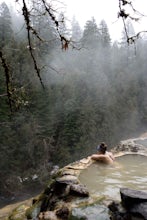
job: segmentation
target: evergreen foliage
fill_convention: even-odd
[[[60,51],[59,42],[56,38],[56,33],[51,21],[34,16],[34,26],[39,32],[40,36],[44,38],[45,42],[40,43],[32,38],[35,54],[40,65],[43,68],[41,74],[45,86],[45,90],[42,89],[37,77],[34,73],[34,69],[25,39],[13,34],[11,18],[7,5],[4,2],[0,7],[0,44],[11,70],[11,77],[12,95],[15,101],[13,104],[13,113],[11,116],[7,100],[5,76],[2,66],[0,66],[0,145],[0,171],[1,175],[0,186],[3,190],[11,191],[10,180],[17,176],[25,177],[34,173],[39,173],[40,179],[45,177],[45,171],[49,169],[51,164],[63,165],[87,156],[95,152],[96,147],[99,142],[104,141],[111,146],[115,145],[119,141],[145,129],[147,125],[147,100],[146,96],[147,90],[147,64],[146,60],[147,46],[145,39],[140,39],[136,45],[136,55],[134,49],[123,43],[124,37],[120,43],[116,42],[112,45],[107,24],[103,19],[98,27],[94,18],[86,22],[83,33],[75,19],[72,24],[72,40],[78,42],[82,48],[79,50],[74,50],[70,48],[66,51]],[[50,29],[44,29],[46,23],[50,23]],[[42,8],[38,8],[39,13],[43,13]],[[67,27],[63,27],[64,32]]]
[[[9,9],[5,2],[4,1],[1,5],[0,10],[0,48],[4,48],[2,47],[7,44],[9,42],[10,42],[13,37],[12,33],[13,33],[11,26],[11,18],[10,14]]]

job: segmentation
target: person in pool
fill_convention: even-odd
[[[113,164],[115,158],[114,157],[112,153],[107,151],[107,146],[103,141],[97,148],[97,154],[93,154],[91,157],[91,159],[96,160],[94,161],[102,162],[106,164]]]

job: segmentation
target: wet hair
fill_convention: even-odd
[[[107,149],[107,145],[103,142],[99,145],[99,152],[103,154],[105,154],[105,153]]]

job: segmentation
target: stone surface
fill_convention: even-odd
[[[110,208],[111,219],[116,220],[133,220],[131,214],[127,211],[124,209],[123,208],[120,203],[121,202],[116,202],[114,201],[108,205],[109,210]],[[134,220],[138,220],[140,219],[136,219]]]
[[[88,197],[89,195],[89,193],[87,187],[82,184],[73,184],[75,185],[71,185],[70,190],[71,193],[78,196],[83,197]]]
[[[47,211],[43,213],[41,212],[39,215],[39,220],[58,220],[57,217],[53,211]]]
[[[138,215],[142,217],[147,220],[147,192],[138,190],[134,190],[126,188],[121,188],[120,191],[122,203],[123,207],[128,211],[133,214]]]
[[[78,178],[76,176],[70,175],[65,175],[56,179],[56,182],[68,184],[78,184],[79,182]]]
[[[33,219],[37,218],[37,217],[40,212],[41,202],[39,201],[38,200],[35,204],[28,209],[27,209],[25,214],[27,217],[27,219]]]
[[[9,217],[9,219],[14,220],[25,219],[25,213],[28,208],[29,207],[25,205],[21,205],[19,206],[15,209],[14,209],[12,213]]]
[[[109,213],[109,211],[107,207],[103,205],[95,204],[94,205],[81,207],[75,208],[73,209],[70,217],[69,220],[110,220]]]
[[[115,156],[119,156],[125,154],[131,153],[138,154],[142,155],[147,156],[147,138],[145,135],[144,137],[134,138],[122,141],[121,141],[119,145],[114,147],[112,150],[115,155]],[[146,145],[144,144],[145,142],[146,144]]]
[[[81,171],[91,165],[93,162],[90,157],[88,157],[75,162],[68,165],[54,173],[51,180],[48,185],[44,191],[34,203],[27,211],[25,217],[20,220],[26,220],[26,216],[32,220],[37,219],[39,215],[41,219],[46,219],[50,220],[63,219],[61,220],[67,219],[71,220],[75,219],[96,220],[110,220],[107,205],[104,205],[104,201],[106,201],[106,197],[98,200],[100,201],[94,204],[89,203],[94,199],[89,193],[87,189],[84,185],[80,183],[78,177]],[[122,202],[125,208],[126,209],[122,209],[120,204],[114,207],[113,214],[113,220],[127,219],[128,220],[130,217],[127,210],[133,214],[137,214],[142,215],[142,219],[147,219],[147,194],[139,191],[138,194],[136,191],[125,189],[121,189]],[[132,139],[121,142],[119,146],[115,147],[112,152],[113,152],[115,156],[121,156],[127,154],[139,154],[147,156],[147,148],[139,144],[141,143],[135,142],[139,139]],[[69,219],[68,217],[70,210],[72,214]],[[86,204],[83,206],[80,204]]]
[[[62,206],[61,208],[56,211],[56,216],[64,220],[68,220],[69,219],[70,211],[68,207],[66,206]]]
[[[135,214],[139,214],[141,216],[146,220],[147,220],[147,202],[142,203],[136,204],[132,207],[134,208],[131,208],[131,213]]]
[[[147,202],[147,192],[139,190],[134,190],[127,188],[121,188],[120,191],[122,203],[125,207],[130,208],[135,204],[143,202]]]

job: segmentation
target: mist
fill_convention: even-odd
[[[141,81],[144,79],[146,73],[139,68],[144,66],[142,58],[144,55],[146,46],[145,39],[139,39],[136,43],[136,45],[127,45],[124,38],[122,33],[122,42],[112,42],[110,41],[108,46],[96,45],[92,45],[93,41],[89,40],[89,45],[82,45],[83,38],[81,38],[81,50],[74,50],[70,48],[66,51],[53,51],[51,56],[52,56],[51,66],[57,70],[57,72],[51,71],[47,72],[45,79],[46,83],[50,86],[51,85],[62,87],[60,100],[64,106],[64,112],[68,111],[68,107],[67,103],[73,103],[72,108],[73,113],[78,107],[78,110],[85,114],[84,117],[88,114],[88,121],[93,122],[95,129],[94,134],[91,138],[87,133],[87,139],[91,141],[90,145],[92,146],[96,145],[97,140],[106,140],[111,144],[117,144],[117,142],[123,138],[127,138],[132,135],[141,132],[146,126],[143,110],[145,103],[146,103],[143,90],[145,89],[146,92],[146,82],[144,89],[142,87]],[[90,130],[92,127],[91,122],[88,127],[82,126],[82,127]],[[88,152],[90,154],[90,148]]]
[[[19,186],[18,177],[24,178],[35,174],[39,176],[39,184],[42,185],[47,178],[53,165],[57,165],[62,166],[74,161],[90,155],[95,152],[97,145],[102,141],[106,142],[110,149],[115,146],[123,139],[127,139],[147,130],[147,64],[146,60],[147,54],[147,45],[145,36],[136,40],[135,44],[127,44],[124,30],[122,30],[122,37],[120,41],[113,42],[109,33],[109,28],[103,18],[98,25],[94,17],[86,22],[83,31],[75,17],[71,24],[71,29],[66,28],[66,23],[62,26],[60,31],[70,38],[70,43],[67,48],[61,48],[61,42],[59,38],[58,33],[51,20],[46,17],[39,19],[37,16],[32,18],[35,30],[46,40],[41,42],[31,34],[31,37],[34,54],[41,73],[41,78],[45,89],[43,89],[34,68],[33,62],[28,49],[27,33],[22,16],[13,12],[10,17],[9,10],[5,10],[5,14],[0,13],[1,18],[7,17],[7,20],[3,20],[6,32],[1,32],[0,36],[3,36],[0,41],[6,60],[11,71],[12,82],[11,83],[13,98],[12,106],[13,114],[10,113],[7,96],[2,95],[6,93],[6,87],[4,69],[0,65],[0,70],[1,74],[0,79],[0,97],[1,101],[0,116],[1,130],[0,135],[1,143],[0,166],[1,176],[0,187],[6,192],[17,191],[17,187]],[[133,34],[133,26],[129,20],[128,26]]]

